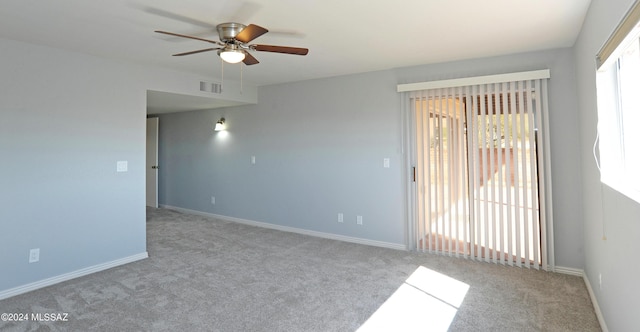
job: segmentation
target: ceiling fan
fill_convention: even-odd
[[[189,52],[175,54],[172,56],[182,56],[217,50],[218,55],[226,62],[231,63],[238,63],[242,61],[245,65],[253,65],[260,62],[250,54],[249,50],[254,51],[273,52],[278,53],[298,55],[308,55],[308,49],[295,47],[254,44],[249,45],[248,43],[269,31],[264,28],[253,24],[245,25],[231,22],[217,25],[217,29],[220,41],[216,41],[198,37],[157,30],[154,32],[168,35],[198,40],[218,45],[219,47],[208,48]]]

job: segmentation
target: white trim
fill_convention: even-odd
[[[145,252],[130,256],[99,264],[60,275],[45,279],[6,290],[0,291],[0,300],[15,296],[66,281],[115,267],[140,260],[148,258],[148,254],[145,250]]]
[[[603,332],[607,332],[609,331],[606,324],[604,317],[600,308],[596,297],[586,273],[583,273],[583,278],[585,283],[593,305],[598,321]]]
[[[556,267],[555,272],[563,274],[571,275],[575,276],[582,277],[587,289],[597,318],[601,328],[603,332],[609,332],[603,315],[592,287],[586,273],[582,269],[578,269],[565,267]]]
[[[415,138],[414,127],[411,120],[415,115],[413,114],[414,110],[409,107],[407,98],[401,98],[401,113],[403,132],[402,146],[403,156],[403,179],[404,199],[405,209],[404,213],[405,229],[405,246],[413,251],[416,247],[417,239],[416,231],[413,220],[415,220],[415,197],[416,183],[413,179],[415,168],[412,166],[417,165],[413,159],[414,155]]]
[[[542,142],[544,163],[543,172],[543,178],[542,180],[545,184],[544,194],[545,206],[544,210],[547,215],[545,217],[545,226],[547,233],[546,245],[547,251],[546,256],[548,260],[547,264],[555,268],[555,241],[553,215],[553,201],[552,197],[553,193],[552,185],[551,148],[549,114],[549,97],[547,80],[542,80],[541,84],[544,98],[542,102],[543,128],[544,137]]]
[[[546,79],[550,78],[550,70],[548,69],[532,71],[512,73],[493,75],[462,78],[424,82],[401,84],[397,84],[397,92],[405,92],[444,88],[466,86],[497,83],[541,79]]]
[[[407,246],[403,244],[393,243],[360,238],[353,237],[329,233],[315,231],[292,227],[279,225],[268,223],[221,215],[167,205],[160,204],[160,207],[188,214],[198,215],[237,223],[281,231],[294,233],[322,238],[366,245],[406,251],[407,250]]]
[[[585,276],[584,275],[584,271],[581,269],[577,269],[573,268],[556,266],[553,270],[553,272],[569,275],[581,277]]]

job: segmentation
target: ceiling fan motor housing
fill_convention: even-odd
[[[224,23],[217,25],[217,29],[219,36],[220,40],[225,43],[232,42],[239,32],[241,32],[246,26],[242,24],[236,23]]]

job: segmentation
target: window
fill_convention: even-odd
[[[636,1],[628,13],[598,55],[597,89],[598,107],[598,131],[600,139],[599,148],[601,165],[601,178],[602,182],[640,203],[640,130],[638,126],[640,122],[640,48],[640,2]]]

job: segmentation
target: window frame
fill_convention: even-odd
[[[602,182],[640,204],[640,178],[638,166],[631,166],[640,160],[640,149],[632,146],[633,142],[625,141],[625,114],[640,111],[635,109],[630,109],[624,92],[630,90],[627,85],[630,81],[624,80],[624,88],[622,77],[628,75],[622,67],[622,62],[626,52],[632,47],[640,46],[640,1],[636,1],[596,57],[597,65],[596,77],[597,93],[599,151],[600,159],[599,167]],[[640,80],[631,83],[636,91],[640,91]],[[640,66],[635,65],[633,75],[640,75]]]

